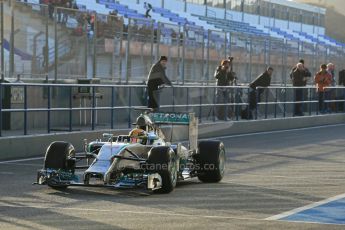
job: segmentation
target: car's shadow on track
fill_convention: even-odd
[[[75,187],[71,186],[65,189],[57,189],[49,188],[46,190],[47,194],[60,196],[64,197],[75,198],[76,195],[79,199],[80,198],[88,196],[95,197],[93,196],[102,197],[108,197],[115,198],[113,197],[130,198],[150,196],[163,196],[168,194],[159,193],[144,189],[136,188],[127,189],[123,188],[119,189],[107,188],[97,187],[99,188],[91,187],[85,187],[81,186]],[[182,181],[177,184],[175,189],[170,195],[178,191],[179,189],[202,184],[204,184],[196,179],[194,180]]]
[[[44,191],[47,195],[59,197],[63,200],[75,200],[68,205],[73,206],[74,204],[103,201],[115,205],[120,204],[150,208],[163,208],[167,211],[175,211],[181,206],[187,209],[223,210],[247,212],[256,212],[269,215],[274,214],[273,210],[278,207],[284,207],[282,211],[292,209],[304,205],[305,203],[314,202],[323,198],[300,193],[283,190],[225,182],[215,183],[204,183],[200,182],[196,179],[191,179],[193,180],[180,182],[174,191],[168,194],[157,194],[143,190],[127,189],[116,190],[108,188],[99,188],[71,187],[63,191],[55,191],[51,189],[47,189]],[[255,205],[259,202],[260,206]]]

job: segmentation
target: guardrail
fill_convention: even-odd
[[[29,130],[36,134],[48,133],[60,131],[72,132],[77,129],[82,130],[110,129],[129,128],[138,113],[134,108],[146,108],[146,85],[107,85],[67,84],[38,84],[16,83],[0,83],[0,136],[30,134]],[[242,119],[243,112],[248,105],[248,96],[252,90],[246,86],[230,86],[226,87],[208,86],[192,86],[179,85],[162,90],[160,110],[178,112],[184,111],[195,112],[201,123],[216,122],[220,120],[237,122]],[[255,91],[257,105],[254,110],[249,110],[253,115],[254,120],[294,117],[293,109],[294,105],[301,104],[301,109],[307,116],[315,116],[320,115],[319,100],[315,87],[295,87],[273,86],[275,87],[259,88]],[[330,87],[327,92],[322,98],[328,110],[325,112],[334,113],[345,113],[345,87]],[[295,100],[296,89],[302,90],[302,97],[299,102]],[[226,94],[225,98],[221,99],[219,94]]]

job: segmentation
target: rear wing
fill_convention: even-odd
[[[198,118],[194,116],[196,115],[193,113],[176,113],[172,112],[172,113],[157,112],[155,113],[150,113],[148,114],[150,118],[154,124],[163,124],[180,125],[184,125],[189,126],[189,134],[188,132],[189,140],[189,147],[191,151],[197,151],[198,145],[197,141],[198,139]]]

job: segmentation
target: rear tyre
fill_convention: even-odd
[[[63,170],[70,171],[74,174],[75,162],[75,150],[72,144],[65,142],[58,141],[50,144],[50,145],[47,149],[45,156],[44,165],[44,169]],[[67,185],[63,185],[48,183],[48,187],[49,186],[55,189],[63,189],[67,188]]]
[[[223,143],[219,141],[204,141],[199,143],[198,149],[199,153],[197,159],[197,163],[198,161],[200,169],[198,172],[198,179],[203,182],[214,183],[221,181],[224,175],[225,169],[226,159],[225,148]]]
[[[177,156],[173,150],[169,147],[165,146],[158,147],[152,148],[148,155],[147,163],[153,168],[154,168],[153,173],[157,173],[161,176],[162,180],[162,187],[159,189],[153,191],[156,193],[170,193],[176,187],[177,179],[178,166],[177,162],[178,162]]]

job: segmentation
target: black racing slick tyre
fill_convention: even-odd
[[[226,160],[225,148],[223,143],[219,141],[201,141],[198,146],[198,155],[197,162],[199,165],[198,175],[198,179],[203,182],[214,183],[221,181],[224,175],[225,170]]]
[[[156,147],[151,149],[148,155],[147,164],[153,169],[152,172],[157,173],[161,176],[162,180],[162,187],[159,189],[153,191],[156,193],[169,193],[173,191],[176,186],[177,180],[178,174],[177,176],[178,168],[178,160],[177,156],[173,150],[169,147],[165,146]]]
[[[60,141],[56,141],[56,142],[51,143],[46,152],[44,162],[44,169],[63,170],[68,170],[74,172],[75,164],[75,150],[72,144],[65,142]],[[62,185],[50,184],[48,182],[48,186],[49,186],[56,189],[63,189],[67,187],[66,185]]]

